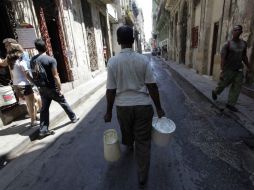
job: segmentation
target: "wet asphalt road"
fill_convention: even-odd
[[[170,72],[167,65],[155,58],[152,62],[158,83],[161,95],[161,101],[167,116],[175,122],[177,127],[174,138],[168,147],[162,148],[152,144],[152,151],[149,183],[147,189],[156,190],[247,190],[254,189],[249,178],[249,174],[242,168],[241,155],[241,148],[237,145],[240,140],[251,136],[246,130],[229,118],[220,114],[217,110],[212,107],[210,103],[190,86],[183,81],[177,78],[176,74]],[[122,157],[118,162],[110,164],[105,161],[103,157],[103,144],[102,137],[104,130],[109,128],[114,127],[119,131],[115,111],[113,116],[113,120],[111,124],[104,124],[103,117],[106,105],[105,97],[104,96],[82,120],[74,130],[70,131],[62,136],[51,146],[45,150],[24,169],[13,180],[5,189],[12,190],[86,190],[128,190],[137,189],[137,180],[135,160],[132,153],[127,151],[122,147]],[[25,159],[12,161],[22,165]],[[5,170],[12,170],[12,162]],[[81,107],[86,106],[86,102]],[[36,154],[32,152],[29,154]]]

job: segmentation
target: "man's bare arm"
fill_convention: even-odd
[[[223,55],[221,55],[221,70],[224,71],[225,60],[225,56]]]
[[[250,65],[248,60],[247,53],[245,52],[243,57],[243,61],[246,66],[247,66],[249,72],[250,70],[251,72],[251,65]]]
[[[116,89],[107,89],[106,91],[107,107],[107,111],[104,117],[105,122],[110,122],[112,117],[112,113],[113,105],[115,100],[116,94]]]
[[[113,106],[115,99],[116,93],[116,89],[107,89],[106,93],[107,103],[107,112],[112,112]]]
[[[61,94],[61,83],[60,78],[58,72],[56,68],[53,68],[51,69],[54,80],[56,84],[57,88]]]
[[[7,59],[1,59],[0,57],[0,66],[4,67],[8,66]]]
[[[153,101],[156,108],[157,112],[159,118],[165,115],[165,113],[161,106],[159,93],[157,84],[155,83],[150,83],[145,85],[147,86],[147,87],[150,95]]]

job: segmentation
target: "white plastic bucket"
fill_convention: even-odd
[[[16,102],[16,98],[14,94],[14,92],[11,87],[12,86],[2,86],[4,87],[0,87],[0,107],[10,105],[15,103]]]
[[[104,132],[103,141],[104,139],[104,156],[105,160],[112,162],[117,161],[120,157],[121,155],[120,146],[116,130],[112,129],[109,129]]]
[[[153,128],[152,133],[152,139],[155,144],[159,146],[167,146],[172,138],[173,136],[173,132],[174,132],[176,128],[175,123],[171,120],[165,117],[160,118],[156,117],[154,117],[152,123]]]

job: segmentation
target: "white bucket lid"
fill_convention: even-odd
[[[161,133],[168,134],[173,133],[175,131],[176,127],[175,123],[171,120],[165,117],[160,118],[156,117],[154,117],[152,123],[153,128],[157,131]]]

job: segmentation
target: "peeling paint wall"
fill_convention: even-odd
[[[90,75],[89,68],[89,63],[87,58],[87,54],[86,37],[86,32],[84,28],[83,14],[82,13],[81,4],[80,0],[75,0],[72,5],[73,23],[72,28],[73,26],[74,43],[77,60],[76,64],[73,65],[73,73],[75,77],[76,75],[76,79],[82,79],[84,80],[89,77],[85,75]]]
[[[99,5],[91,4],[92,12],[92,17],[94,26],[94,30],[96,46],[97,48],[96,47],[98,59],[97,65],[98,63],[98,68],[105,68],[105,64],[103,54],[103,47],[102,34],[100,22],[99,12],[100,8],[97,6]]]
[[[86,35],[83,18],[81,5],[80,0],[74,0],[72,1],[68,0],[64,0],[62,6],[62,11],[63,27],[65,36],[66,44],[66,52],[71,68],[73,74],[74,80],[73,84],[65,84],[66,88],[71,88],[72,85],[77,86],[90,79],[91,78],[91,74],[89,70],[89,61],[87,47]]]

